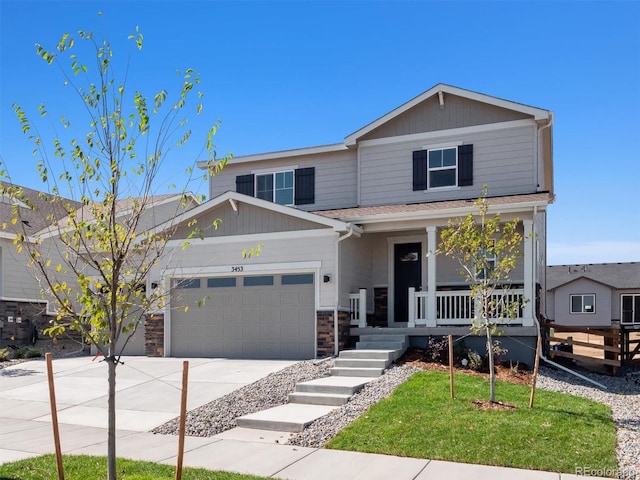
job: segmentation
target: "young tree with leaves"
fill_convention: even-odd
[[[129,62],[126,58],[123,78],[117,78],[113,62],[117,58],[108,40],[97,41],[91,33],[78,31],[78,45],[72,35],[64,34],[54,51],[37,44],[37,53],[47,64],[61,67],[67,88],[72,88],[87,115],[84,127],[62,117],[62,127],[77,134],[82,128],[86,128],[84,137],[72,138],[67,147],[63,138],[56,134],[50,152],[34,123],[20,105],[13,105],[24,132],[34,144],[38,171],[48,200],[57,206],[46,216],[50,229],[33,234],[22,221],[20,204],[30,206],[30,202],[21,188],[12,184],[8,164],[0,165],[1,194],[15,201],[12,222],[18,252],[26,255],[46,298],[56,305],[57,317],[47,332],[54,337],[67,329],[79,332],[98,349],[108,367],[108,480],[116,480],[115,398],[116,370],[124,347],[148,313],[164,306],[166,290],[147,288],[149,271],[165,253],[166,242],[173,231],[153,232],[153,208],[158,197],[154,192],[159,173],[170,151],[187,143],[192,135],[187,123],[188,113],[199,115],[202,110],[202,93],[198,91],[199,77],[196,71],[188,69],[179,76],[174,95],[163,89],[149,99],[140,91],[130,91],[127,84]],[[215,174],[227,163],[229,156],[217,159],[213,139],[218,127],[217,123],[209,129],[202,147],[210,166],[206,176]],[[187,172],[184,189],[175,193],[180,200],[171,215],[180,215],[195,199],[186,192],[195,170],[192,166]],[[80,45],[87,48],[94,61],[89,64],[82,63],[74,53]],[[129,36],[139,51],[143,45],[143,37],[136,27],[136,34]],[[43,118],[47,115],[47,108],[42,104],[38,111]]]
[[[475,334],[485,333],[486,339],[486,351],[488,356],[490,376],[490,401],[495,403],[495,383],[494,350],[496,346],[493,339],[494,335],[499,334],[499,325],[511,319],[516,318],[527,300],[511,293],[510,275],[522,254],[523,235],[518,231],[519,218],[504,223],[498,214],[492,215],[488,213],[490,207],[485,186],[482,196],[476,200],[477,214],[471,213],[464,219],[450,220],[447,228],[442,231],[439,252],[456,260],[461,267],[461,273],[471,287],[471,293],[475,306],[472,328]]]

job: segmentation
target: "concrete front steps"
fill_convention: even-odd
[[[394,353],[392,360],[393,361],[400,357],[406,350],[409,345],[408,338],[406,335],[385,333],[383,334],[364,334],[360,336],[359,340],[356,344],[356,350],[365,350],[369,351],[374,350],[392,350]]]
[[[330,376],[297,384],[293,393],[289,394],[289,403],[262,411],[236,418],[237,427],[289,432],[301,432],[310,423],[346,403],[352,395],[358,391],[367,383],[383,374],[384,370],[406,349],[404,345],[407,341],[394,342],[403,344],[401,353],[393,349],[385,349],[365,350],[361,349],[341,351]]]

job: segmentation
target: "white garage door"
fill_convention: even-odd
[[[174,281],[171,296],[171,355],[187,357],[268,358],[275,359],[304,359],[313,358],[315,354],[315,298],[314,277],[312,273],[297,274],[277,274],[231,277],[196,278]]]

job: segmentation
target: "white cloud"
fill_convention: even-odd
[[[566,244],[562,243],[548,243],[547,248],[547,265],[553,265],[599,263],[608,263],[640,261],[640,242],[628,241],[594,241],[590,242]]]

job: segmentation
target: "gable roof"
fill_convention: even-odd
[[[0,232],[12,237],[19,232],[31,235],[49,226],[51,217],[56,218],[61,218],[65,216],[67,211],[62,203],[58,201],[51,202],[53,196],[44,192],[21,186],[7,182],[1,182],[6,187],[17,187],[21,189],[24,197],[29,200],[32,208],[21,202],[9,199],[6,195],[0,195],[0,221],[7,224],[5,230],[0,230]],[[14,216],[13,211],[16,202],[18,206],[23,225],[12,225],[10,221]],[[68,203],[75,208],[79,208],[81,204],[71,199],[62,198],[63,202]]]
[[[147,197],[147,204],[144,211],[155,208],[173,201],[180,201],[185,195],[190,200],[189,204],[198,204],[197,198],[190,192],[184,194],[180,193],[153,195]],[[43,237],[55,236],[65,229],[64,226],[70,216],[65,215],[58,219],[58,226],[47,225],[42,229],[34,233],[38,236]],[[135,202],[139,198],[130,197],[116,200],[116,214],[118,218],[122,217],[131,212]],[[94,216],[89,205],[83,205],[77,202],[75,214],[77,219],[90,223],[95,220]],[[185,209],[189,208],[188,204]]]
[[[231,191],[228,191],[188,211],[157,226],[152,232],[158,233],[164,230],[175,227],[209,211],[214,209],[228,201],[235,211],[237,202],[244,203],[275,212],[291,216],[331,228],[337,232],[344,232],[354,229],[359,233],[360,229],[357,227],[336,219],[329,218],[295,208],[281,205],[273,202],[268,201]]]
[[[640,289],[640,262],[629,262],[627,263],[578,264],[572,265],[564,265],[548,266],[546,270],[547,284],[547,290],[550,291],[581,278],[585,278],[611,287],[617,289]]]
[[[345,137],[345,145],[349,147],[355,145],[359,139],[375,129],[404,113],[410,109],[434,96],[446,93],[459,96],[491,105],[515,111],[530,115],[536,120],[549,120],[551,112],[547,110],[499,98],[441,83],[440,83],[393,110],[382,116],[360,129]]]

